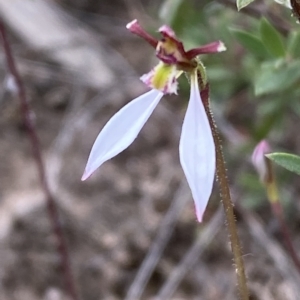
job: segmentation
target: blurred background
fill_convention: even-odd
[[[179,96],[165,96],[137,139],[127,150],[104,164],[87,182],[80,181],[91,147],[99,131],[113,114],[131,100],[147,90],[138,78],[158,63],[153,50],[142,40],[126,31],[126,24],[136,18],[152,34],[158,36],[157,29],[164,24],[170,24],[188,49],[220,39],[227,45],[227,52],[201,57],[207,68],[211,89],[212,110],[222,136],[230,186],[236,206],[237,222],[242,243],[251,299],[300,300],[299,273],[284,245],[279,225],[273,214],[258,176],[251,164],[251,156],[255,146],[261,139],[268,138],[273,150],[300,153],[299,121],[300,71],[300,36],[299,25],[289,9],[271,1],[258,1],[237,13],[235,1],[151,0],[75,0],[0,0],[0,15],[6,26],[10,43],[34,113],[33,117],[41,143],[48,181],[56,200],[69,251],[72,272],[80,299],[91,300],[183,299],[228,300],[236,299],[236,280],[220,197],[216,184],[201,226],[196,221],[192,198],[179,162],[178,147],[181,127],[189,95],[189,87],[185,77],[180,81]],[[70,300],[64,287],[56,239],[47,215],[45,198],[40,185],[27,134],[19,108],[19,101],[1,49],[0,54],[0,205],[0,300]],[[275,171],[287,225],[296,251],[300,247],[299,177],[277,166]]]

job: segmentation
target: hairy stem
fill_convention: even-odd
[[[198,71],[198,80],[200,88],[200,92],[201,96],[208,118],[212,132],[214,140],[216,151],[216,171],[217,179],[219,184],[220,192],[227,222],[227,227],[228,229],[232,252],[233,254],[237,277],[237,283],[240,299],[245,300],[249,300],[249,295],[242,254],[242,251],[240,241],[238,235],[235,217],[233,208],[233,204],[230,193],[225,163],[222,148],[220,136],[217,129],[212,113],[210,109],[209,96],[209,86],[207,83],[203,88],[203,83],[201,77],[201,75]]]
[[[72,298],[74,300],[79,300],[76,290],[71,269],[68,249],[64,237],[59,217],[59,214],[55,200],[50,190],[47,180],[39,141],[32,118],[33,113],[28,102],[24,86],[20,75],[16,67],[14,59],[6,33],[5,26],[0,18],[0,34],[4,50],[8,70],[13,78],[17,91],[26,128],[28,133],[32,148],[33,155],[38,171],[39,178],[41,186],[46,198],[47,210],[50,222],[51,222],[53,232],[58,240],[57,250],[60,254],[61,262],[61,266],[64,278],[66,290]]]

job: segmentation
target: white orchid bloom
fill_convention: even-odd
[[[91,151],[82,179],[86,179],[106,161],[117,155],[131,145],[158,104],[164,94],[177,93],[177,76],[187,69],[191,80],[190,98],[182,128],[179,150],[181,164],[191,190],[195,205],[197,220],[201,222],[212,190],[215,173],[215,147],[210,126],[202,101],[199,89],[195,57],[200,54],[219,52],[226,49],[221,42],[217,42],[185,52],[182,43],[178,41],[173,31],[167,26],[161,27],[160,31],[163,36],[161,41],[156,40],[142,30],[136,20],[128,24],[127,28],[146,39],[151,45],[155,47],[157,56],[162,61],[153,70],[140,79],[153,89],[131,101],[120,110],[111,118],[98,135]]]

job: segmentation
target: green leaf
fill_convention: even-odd
[[[262,65],[260,70],[258,70],[257,75],[254,80],[254,85],[255,95],[259,96],[273,93],[282,92],[291,87],[300,79],[300,60],[296,60],[292,62],[275,61],[270,63],[266,63]]]
[[[268,52],[263,44],[260,39],[252,34],[242,30],[234,28],[230,28],[230,30],[235,37],[239,42],[241,44],[250,52],[255,56],[260,58],[264,58],[268,56]]]
[[[285,50],[282,38],[278,31],[264,18],[262,18],[260,24],[260,29],[261,39],[263,43],[266,48],[274,57],[278,57],[278,58],[286,56],[285,55]]]
[[[237,9],[240,10],[245,7],[249,5],[251,3],[255,1],[253,0],[238,0],[236,1]]]
[[[300,156],[294,155],[295,154],[283,153],[273,153],[266,155],[266,156],[277,164],[296,174],[300,175]]]
[[[281,98],[275,98],[270,101],[265,101],[260,103],[260,108],[258,114],[258,122],[253,126],[255,126],[253,134],[257,140],[261,140],[265,138],[269,135],[271,130],[276,130],[277,133],[281,132],[282,128],[282,124],[284,116],[283,112],[285,108]]]
[[[288,42],[287,50],[290,56],[295,58],[299,57],[300,49],[300,32],[293,32],[289,35]]]

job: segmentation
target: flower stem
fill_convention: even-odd
[[[237,283],[239,295],[241,300],[249,300],[249,295],[242,254],[242,251],[240,241],[238,235],[235,217],[233,208],[233,204],[230,193],[225,163],[222,149],[221,140],[219,133],[217,128],[210,108],[209,97],[209,86],[207,82],[203,88],[203,83],[201,79],[201,73],[198,72],[198,80],[200,88],[200,92],[201,96],[211,128],[216,150],[216,174],[219,185],[221,197],[225,212],[227,222],[227,226],[229,233],[229,237],[232,251],[234,259],[234,263],[236,268],[237,278]]]
[[[60,255],[61,261],[61,265],[66,289],[72,299],[73,300],[77,300],[79,299],[72,274],[68,249],[64,238],[63,231],[59,217],[58,209],[47,180],[39,141],[32,118],[33,113],[28,102],[24,86],[20,75],[16,67],[14,59],[6,33],[5,26],[0,18],[0,38],[3,45],[8,71],[13,77],[20,102],[22,114],[24,119],[24,123],[26,127],[32,147],[33,157],[35,161],[39,176],[41,187],[45,195],[48,215],[49,219],[51,223],[53,232],[55,234],[58,243],[57,250]]]
[[[269,202],[271,206],[272,211],[274,215],[277,219],[281,229],[282,236],[286,245],[287,250],[295,264],[299,273],[300,271],[300,261],[296,251],[293,245],[289,230],[285,220],[284,213],[281,203],[279,193],[275,176],[272,163],[266,156],[265,161],[267,168],[267,176],[265,180],[264,179],[264,184]]]

